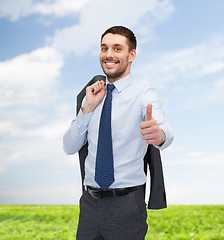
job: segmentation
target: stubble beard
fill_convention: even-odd
[[[117,79],[121,77],[123,77],[121,76],[125,73],[126,69],[119,69],[118,71],[114,72],[107,72],[103,67],[103,70],[108,79]]]
[[[101,63],[101,68],[102,66],[103,71],[109,80],[110,79],[118,79],[122,78],[122,77],[126,71],[128,67],[128,63],[124,66],[120,66],[120,68],[119,68],[114,72],[107,71],[105,67],[104,68],[104,63],[105,62]],[[118,64],[120,63],[119,61]]]

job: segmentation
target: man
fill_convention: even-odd
[[[155,90],[147,87],[135,81],[130,73],[131,65],[136,56],[136,39],[134,33],[130,30],[122,26],[114,26],[105,31],[101,38],[101,43],[100,60],[101,66],[106,76],[106,85],[103,80],[97,82],[86,88],[86,97],[76,119],[72,121],[71,126],[64,136],[64,151],[68,154],[73,154],[80,150],[85,143],[88,142],[88,154],[85,160],[85,178],[84,180],[85,190],[80,200],[80,214],[77,235],[77,240],[139,240],[144,239],[147,232],[147,214],[143,186],[146,181],[146,176],[144,170],[143,159],[149,144],[153,144],[157,148],[163,150],[171,144],[173,137],[170,129],[164,117],[158,96]]]

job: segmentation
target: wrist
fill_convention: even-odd
[[[92,106],[86,103],[85,103],[82,108],[83,115],[87,114],[91,112],[93,112],[94,109],[96,109]]]
[[[159,133],[160,131],[160,142],[159,146],[163,145],[164,141],[165,143],[166,138],[165,133],[164,134],[163,130],[160,129]]]

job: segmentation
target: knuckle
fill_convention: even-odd
[[[159,128],[158,127],[157,125],[154,125],[153,130],[156,134],[157,133]]]
[[[157,124],[156,120],[152,119],[151,122],[153,126],[156,126]]]

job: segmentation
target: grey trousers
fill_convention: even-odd
[[[80,200],[80,212],[79,221],[76,239],[79,240],[144,240],[147,232],[148,226],[146,222],[147,216],[146,206],[144,198],[144,194],[143,189],[139,189],[126,195],[117,197],[109,197],[101,199],[97,199],[92,197],[85,191],[82,196]]]

